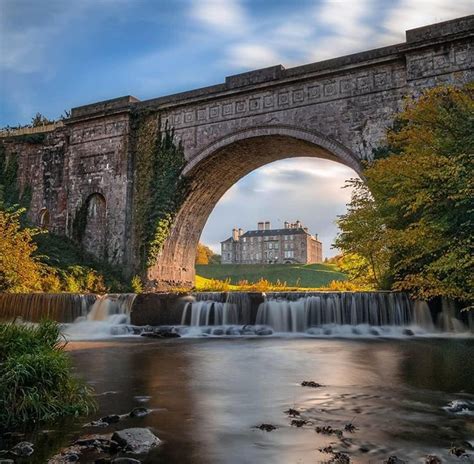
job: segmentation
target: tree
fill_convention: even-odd
[[[468,302],[473,300],[472,279],[474,263],[472,257],[472,240],[474,201],[474,83],[459,88],[444,86],[426,91],[419,99],[408,101],[405,110],[397,116],[392,129],[388,131],[386,145],[375,152],[375,160],[364,169],[365,188],[358,180],[347,214],[339,219],[340,232],[335,244],[345,253],[357,253],[370,263],[375,255],[375,263],[383,263],[381,269],[385,276],[377,279],[377,286],[383,288],[383,282],[390,283],[393,289],[407,291],[414,297],[428,299],[437,296],[443,296]]]
[[[203,244],[199,242],[197,249],[195,264],[218,264],[220,261],[219,256],[215,254],[210,248]]]
[[[21,229],[20,224],[20,217],[24,210],[13,211],[0,209],[0,292],[10,292],[15,293],[37,291],[42,291],[42,275],[44,267],[34,255],[37,247],[33,241],[35,231],[29,228]]]

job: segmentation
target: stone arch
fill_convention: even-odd
[[[105,260],[106,256],[106,243],[107,233],[106,229],[107,224],[106,222],[107,210],[105,197],[100,193],[95,192],[88,196],[85,203],[85,218],[84,232],[81,240],[84,250],[90,253],[99,259]]]
[[[38,216],[37,223],[40,228],[45,229],[49,229],[50,223],[50,214],[49,210],[45,207],[44,207],[39,211]]]
[[[190,191],[175,219],[171,232],[159,256],[157,264],[150,268],[147,275],[150,288],[163,289],[172,286],[189,287],[194,284],[194,259],[197,246],[202,230],[210,214],[221,197],[233,184],[252,171],[271,162],[294,157],[314,157],[328,159],[342,163],[361,173],[361,166],[358,157],[343,145],[319,133],[289,126],[264,126],[243,130],[227,135],[200,150],[188,163],[183,172],[190,180]]]

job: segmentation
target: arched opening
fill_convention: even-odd
[[[99,193],[93,193],[87,198],[86,203],[85,228],[82,239],[82,243],[84,250],[90,253],[99,259],[106,259],[106,201],[103,195]]]
[[[50,223],[50,214],[48,209],[46,208],[42,208],[39,213],[37,222],[39,227],[43,229],[49,229]]]
[[[252,171],[274,161],[297,157],[314,157],[337,161],[350,167],[360,174],[360,161],[345,147],[319,134],[293,128],[272,126],[243,131],[224,138],[206,148],[189,162],[184,172],[191,180],[190,193],[178,213],[170,235],[163,248],[157,264],[148,270],[148,278],[151,288],[165,288],[169,286],[192,286],[194,281],[194,263],[198,242],[205,223],[217,203],[226,191],[240,179]]]

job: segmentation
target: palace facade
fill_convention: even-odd
[[[299,220],[294,223],[284,222],[284,229],[271,229],[270,222],[259,222],[256,230],[250,230],[244,233],[242,229],[233,229],[231,237],[221,243],[221,264],[261,264],[294,263],[309,264],[322,262],[322,244],[315,235],[310,234],[307,227],[303,226]]]

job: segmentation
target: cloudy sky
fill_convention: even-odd
[[[404,33],[407,29],[474,13],[472,0],[139,0],[0,0],[0,126],[29,122],[37,111],[53,119],[72,107],[127,94],[146,99],[221,82],[228,75],[280,63],[288,67],[404,41]],[[250,174],[229,190],[213,212],[203,233],[203,241],[214,247],[227,236],[234,225],[249,229],[260,219],[268,219],[276,226],[287,220],[299,219],[322,237],[327,255],[334,254],[328,247],[335,233],[334,218],[343,211],[349,195],[348,189],[341,190],[344,180],[355,175],[349,168],[328,161],[305,159],[292,159],[268,165]]]

